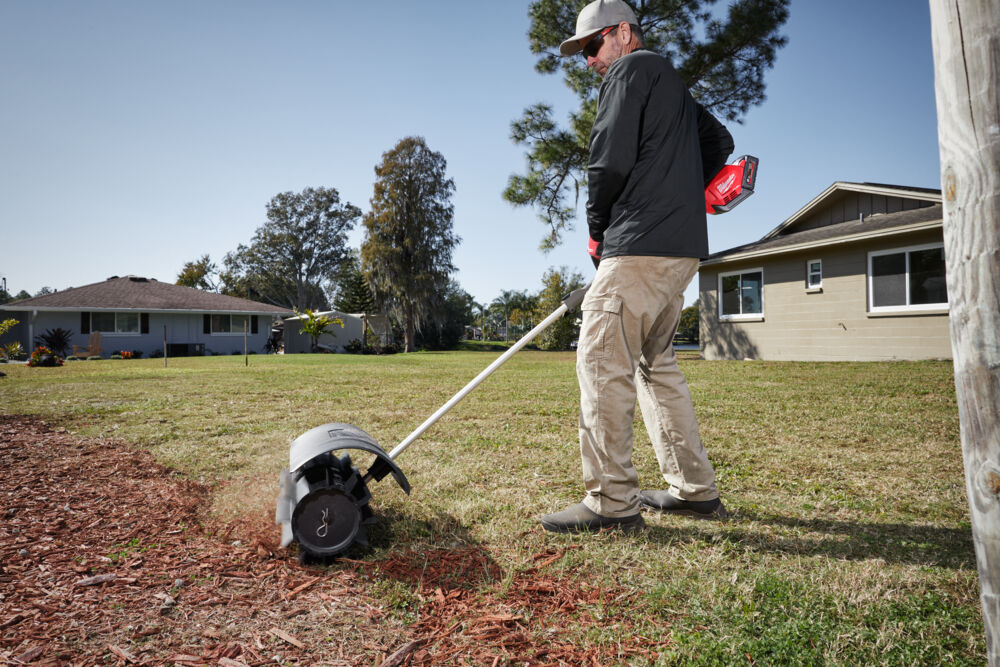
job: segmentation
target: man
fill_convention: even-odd
[[[561,54],[570,56],[582,51],[588,63],[603,79],[590,143],[587,211],[591,253],[599,262],[597,273],[583,303],[583,320],[577,352],[577,372],[581,390],[580,441],[586,495],[584,501],[540,520],[546,531],[576,532],[615,528],[632,531],[645,526],[639,508],[710,519],[727,516],[715,485],[715,475],[699,436],[692,401],[683,373],[678,368],[672,342],[683,306],[683,293],[708,250],[703,188],[734,149],[729,131],[695,102],[669,61],[643,48],[642,36],[632,9],[621,0],[598,0],[586,6],[578,17],[576,34],[561,44]],[[631,460],[633,415],[637,397],[668,490],[639,491],[637,474]]]

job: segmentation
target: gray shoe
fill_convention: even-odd
[[[653,490],[642,490],[639,494],[640,508],[666,513],[688,516],[700,519],[721,520],[728,518],[728,513],[719,498],[706,501],[687,501],[676,498],[667,491]]]
[[[624,517],[608,517],[597,514],[581,502],[560,512],[543,516],[540,521],[544,529],[550,532],[563,533],[595,532],[605,529],[618,529],[626,532],[630,532],[643,529],[646,525],[640,513]]]

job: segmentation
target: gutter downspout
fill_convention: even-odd
[[[28,324],[28,339],[25,348],[26,353],[29,355],[33,352],[32,344],[33,346],[34,336],[33,331],[36,318],[38,313],[37,308],[30,313]]]

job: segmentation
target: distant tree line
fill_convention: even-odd
[[[0,305],[15,301],[54,293],[56,290],[46,286],[40,289],[33,295],[23,289],[13,295],[5,288],[0,287]]]

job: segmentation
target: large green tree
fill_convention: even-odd
[[[452,231],[454,182],[446,176],[446,160],[440,153],[430,150],[422,137],[406,137],[382,156],[382,160],[375,168],[376,178],[370,212],[364,216],[366,236],[362,246],[362,269],[380,304],[402,321],[406,353],[416,349],[416,331],[432,313],[433,295],[447,283],[447,277],[456,269],[452,263],[452,251],[460,240]]]
[[[700,336],[699,321],[700,299],[692,305],[683,309],[680,318],[677,333],[680,338],[695,344],[699,344]]]
[[[272,197],[266,208],[267,222],[257,229],[249,246],[241,244],[224,258],[224,269],[220,274],[224,293],[260,300],[299,311],[328,309],[324,288],[330,283],[348,252],[346,241],[347,235],[361,215],[361,211],[350,203],[341,201],[336,188],[305,188],[301,193],[285,192]]]
[[[430,309],[431,313],[418,332],[416,343],[420,349],[429,349],[442,350],[455,348],[465,335],[465,327],[475,322],[474,301],[472,296],[462,289],[455,280],[449,280],[446,284],[437,289],[431,298]]]
[[[548,269],[542,279],[543,287],[537,298],[536,318],[542,320],[560,307],[563,297],[573,291],[586,285],[583,276],[577,272],[572,272],[566,267]],[[536,338],[538,348],[545,350],[569,350],[570,344],[579,337],[579,326],[577,322],[582,312],[577,308],[556,321]]]
[[[726,6],[718,0],[630,0],[649,49],[670,58],[696,99],[720,119],[740,122],[749,109],[765,100],[764,72],[773,66],[776,51],[788,41],[779,32],[788,18],[788,0],[734,0]],[[569,116],[568,127],[559,127],[548,104],[538,103],[527,108],[519,119],[512,123],[512,141],[527,148],[528,173],[512,175],[502,196],[516,206],[532,206],[549,229],[540,246],[546,251],[560,244],[564,232],[571,230],[579,195],[585,192],[589,137],[596,111],[600,76],[588,69],[582,56],[568,58],[559,56],[559,44],[574,33],[577,14],[590,0],[535,0],[530,6],[529,46],[537,57],[535,70],[546,75],[561,72],[565,83],[579,98],[579,108]]]
[[[218,290],[218,282],[216,277],[218,273],[218,268],[207,253],[194,261],[186,262],[177,276],[176,284],[179,285],[213,292]]]

